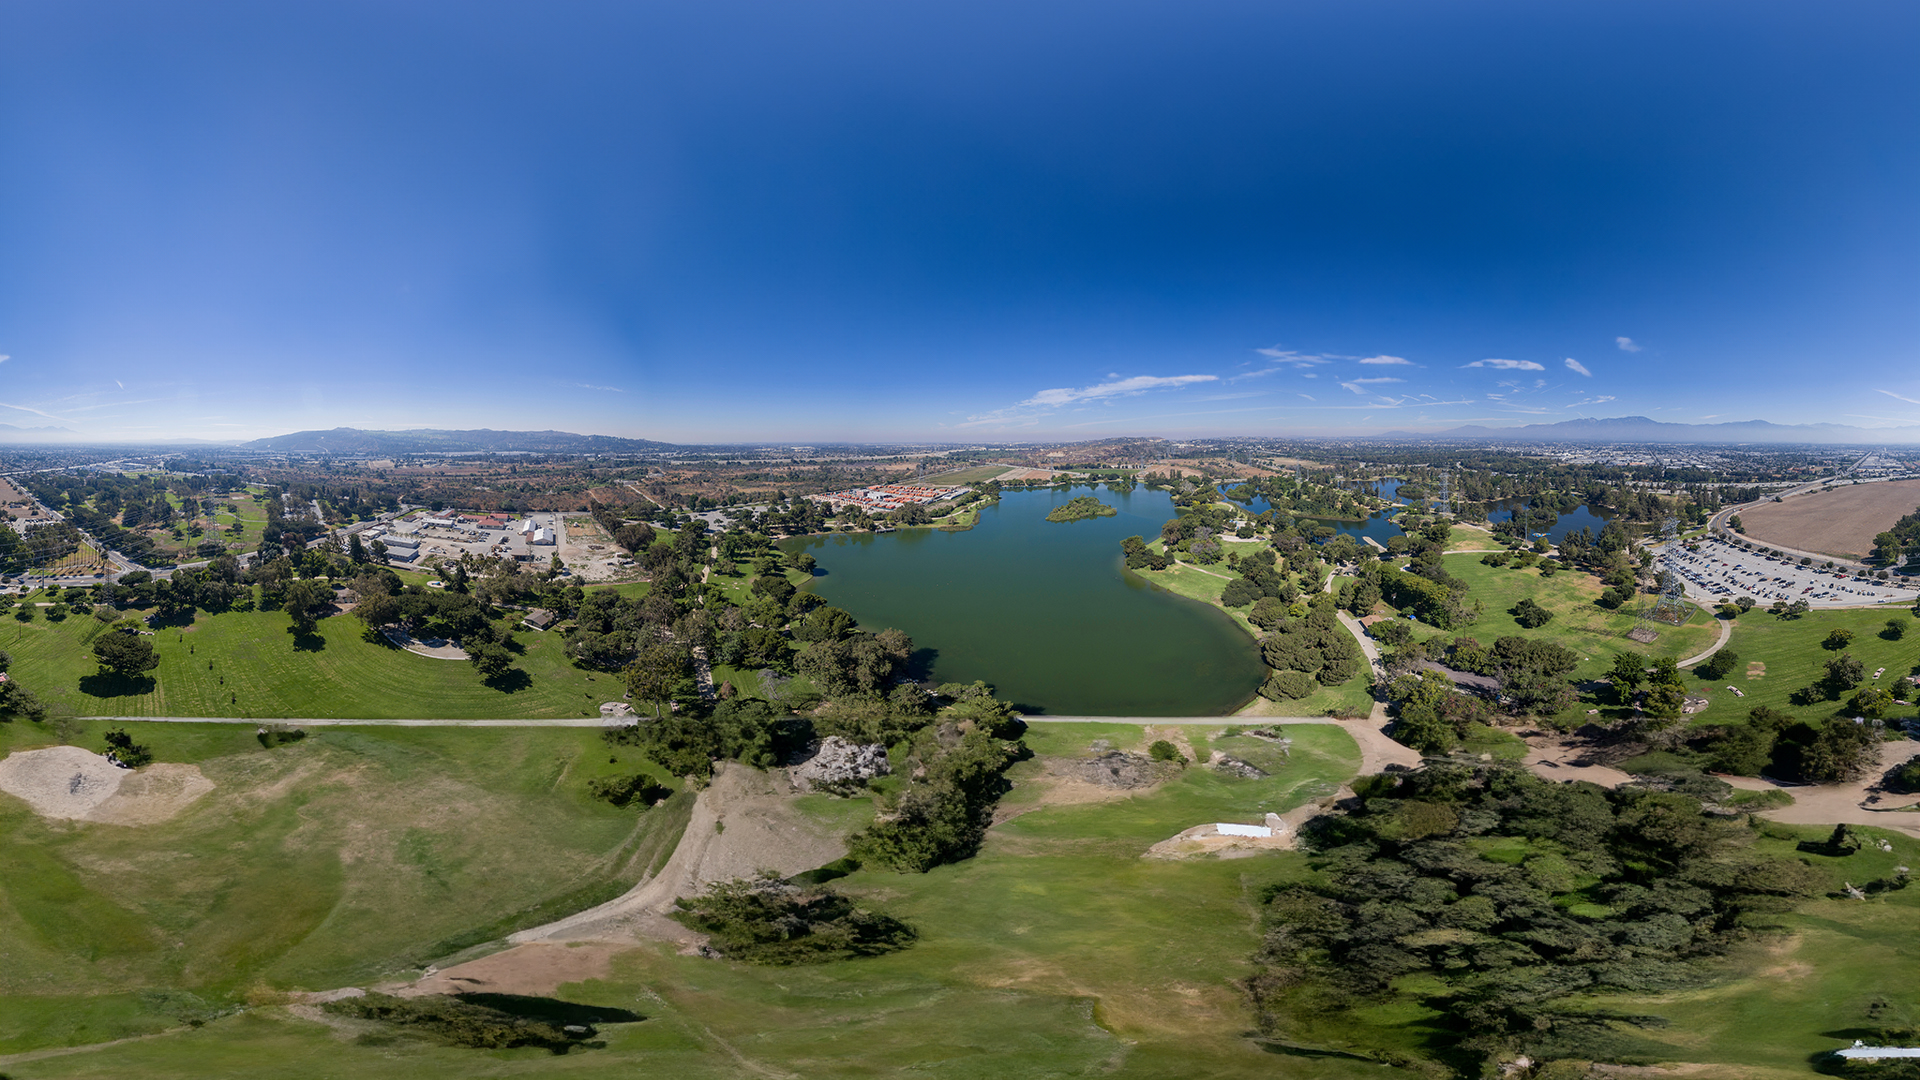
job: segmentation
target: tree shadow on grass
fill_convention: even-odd
[[[317,633],[302,633],[292,626],[286,631],[293,636],[293,643],[296,651],[307,652],[316,652],[323,651],[326,647],[326,639]]]
[[[530,688],[532,684],[530,676],[522,670],[515,668],[484,679],[484,684],[490,688],[505,693],[516,693]]]
[[[129,676],[114,672],[99,672],[81,677],[78,689],[89,695],[99,697],[139,696],[152,693],[156,686],[155,678],[145,675]]]
[[[553,998],[493,993],[463,993],[458,996],[460,1000],[489,1008],[524,1019],[546,1022],[558,1026],[574,1025],[587,1026],[600,1024],[637,1022],[646,1019],[643,1015],[625,1009],[578,1004]]]

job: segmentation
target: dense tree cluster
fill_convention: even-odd
[[[909,947],[917,936],[909,926],[888,916],[861,908],[844,895],[820,886],[802,886],[767,874],[756,878],[713,882],[703,893],[676,901],[675,919],[709,937],[709,947],[726,958],[749,963],[780,965],[824,962],[855,957],[879,955]]]
[[[1800,860],[1754,853],[1751,829],[1714,806],[1726,785],[1701,778],[1671,791],[1633,784],[1612,792],[1586,783],[1551,783],[1518,769],[1432,765],[1413,773],[1365,778],[1354,786],[1362,801],[1354,813],[1316,819],[1304,833],[1322,877],[1317,882],[1273,888],[1264,900],[1268,929],[1251,987],[1263,1027],[1283,1034],[1291,1018],[1338,1012],[1412,993],[1445,1016],[1438,1038],[1453,1051],[1475,1056],[1607,1056],[1594,1042],[1611,1038],[1605,1016],[1574,998],[1609,991],[1646,993],[1686,987],[1706,977],[1705,960],[1723,954],[1754,922],[1828,888],[1826,877]]]

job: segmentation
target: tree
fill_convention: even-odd
[[[1829,632],[1822,643],[1822,647],[1831,651],[1838,651],[1846,649],[1850,644],[1853,638],[1852,630],[1837,628]]]
[[[1522,599],[1510,610],[1518,624],[1524,628],[1533,629],[1544,625],[1553,618],[1552,613],[1529,597]]]
[[[130,633],[109,631],[100,635],[94,640],[93,651],[101,666],[125,677],[133,677],[154,669],[161,663],[151,643],[143,637]]]
[[[1646,675],[1644,658],[1636,654],[1624,652],[1616,655],[1610,674],[1619,701],[1624,704],[1645,680]]]
[[[1149,757],[1154,761],[1172,762],[1177,761],[1184,762],[1185,758],[1174,744],[1166,740],[1156,740],[1149,748]]]
[[[130,768],[136,768],[150,763],[154,758],[148,746],[135,743],[130,735],[123,729],[115,729],[105,733],[103,738],[109,748],[109,757]]]
[[[1813,743],[1803,755],[1801,772],[1806,779],[1819,783],[1837,783],[1857,778],[1875,763],[1878,746],[1875,731],[1870,725],[1835,718],[1823,725]]]
[[[299,635],[313,634],[317,626],[317,613],[332,601],[332,590],[323,583],[312,579],[301,579],[288,586],[283,599],[283,605],[290,615],[294,632]]]
[[[511,665],[512,655],[508,649],[497,643],[488,642],[467,648],[470,664],[486,679],[493,679],[505,673]]]
[[[1896,618],[1887,620],[1883,636],[1891,640],[1901,640],[1906,633],[1907,621]]]
[[[1739,655],[1729,648],[1722,648],[1695,669],[1697,674],[1710,681],[1716,681],[1729,675],[1736,667],[1739,661]]]
[[[1824,681],[1833,697],[1858,685],[1865,677],[1864,666],[1861,661],[1850,654],[1843,654],[1828,661],[1825,666]]]
[[[654,703],[656,720],[661,714],[660,704],[669,701],[687,674],[688,656],[669,643],[657,641],[642,648],[626,669],[625,676],[631,696],[635,699]]]

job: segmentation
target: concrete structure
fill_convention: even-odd
[[[1834,1056],[1850,1061],[1856,1061],[1868,1063],[1891,1059],[1920,1059],[1920,1048],[1867,1046],[1862,1040],[1855,1040],[1851,1047],[1835,1051]]]

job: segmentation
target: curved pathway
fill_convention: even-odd
[[[1719,634],[1717,641],[1707,649],[1701,653],[1678,662],[1677,667],[1689,667],[1712,656],[1721,649],[1729,642],[1735,621],[1731,619],[1720,619]]]

